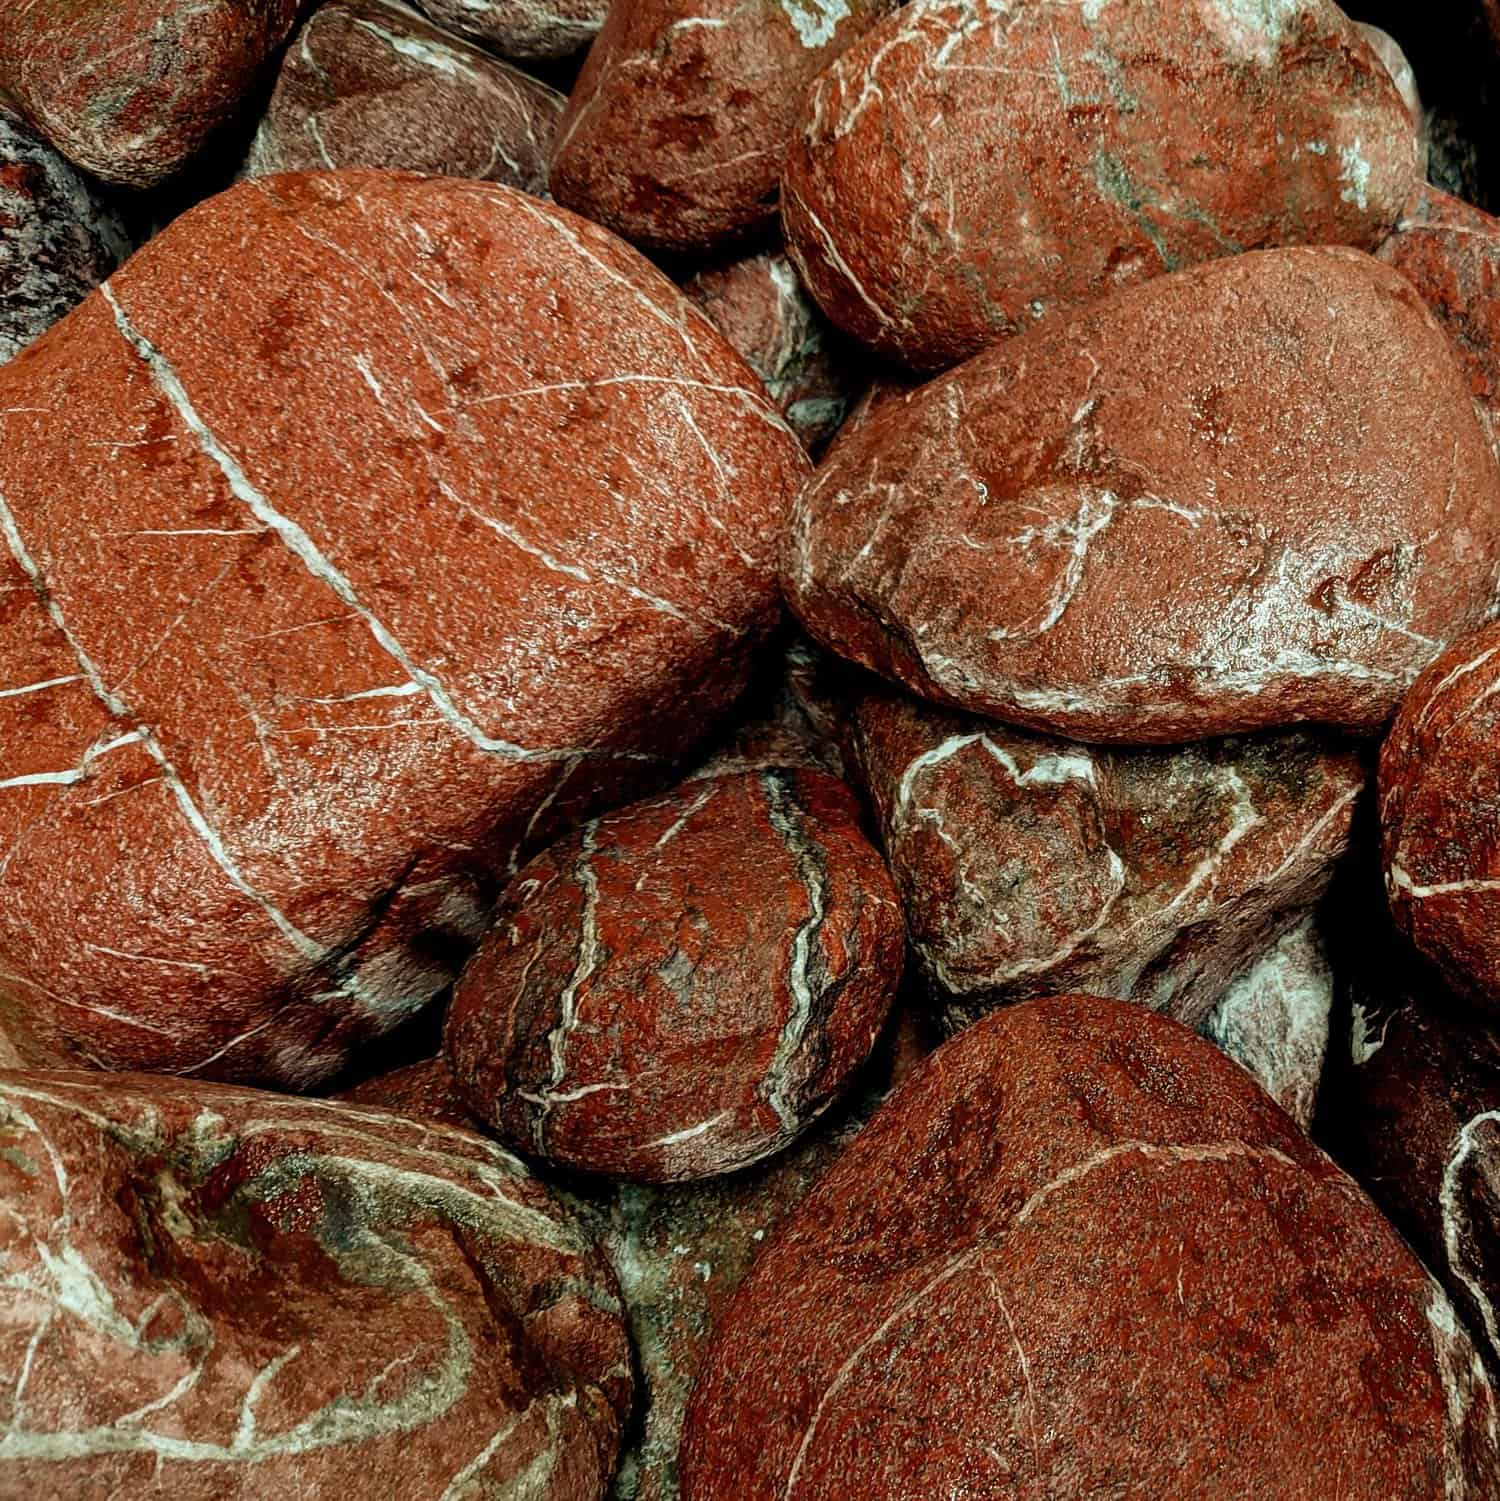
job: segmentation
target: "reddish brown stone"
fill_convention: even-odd
[[[613,1280],[582,1230],[512,1157],[470,1133],[355,1108],[146,1076],[0,1073],[0,1194],[6,1274],[0,1296],[4,1431],[0,1435],[0,1493],[18,1497],[172,1496],[177,1501],[506,1494],[546,1501],[596,1501],[605,1493],[631,1397],[630,1354]]]
[[[1343,1495],[1406,1501],[1492,1496],[1500,1479],[1494,1395],[1452,1305],[1366,1198],[1233,1063],[1175,1023],[1123,1003],[1072,996],[1024,1003],[983,1020],[921,1064],[779,1232],[722,1318],[689,1409],[683,1468],[686,1501],[902,1501],[911,1496],[963,1496],[966,1501],[1122,1496],[1311,1501]]]
[[[831,332],[806,294],[785,254],[758,254],[720,268],[700,272],[685,283],[683,288],[759,375],[780,411],[808,447],[815,450],[833,434],[845,417],[856,381],[848,356],[831,341]]]
[[[66,157],[104,180],[136,187],[152,186],[170,176],[191,159],[234,112],[295,23],[300,0],[24,0],[6,5],[0,33],[0,90],[8,90],[31,120]]]
[[[899,909],[881,858],[860,832],[858,805],[844,784],[822,772],[787,770],[707,778],[592,822],[524,867],[504,896],[493,931],[458,985],[445,1029],[444,1048],[466,1105],[511,1143],[561,1165],[651,1181],[676,1181],[731,1172],[784,1147],[830,1104],[869,1055],[900,980],[903,938]]]
[[[421,0],[421,8],[448,30],[469,37],[505,57],[537,61],[564,59],[590,43],[599,31],[609,8],[609,0]]]
[[[1364,39],[1389,73],[1407,109],[1419,141],[1419,174],[1425,172],[1427,163],[1426,116],[1415,73],[1402,48],[1388,32],[1374,25],[1355,23],[1355,29]]]
[[[4,362],[62,317],[119,264],[129,250],[125,227],[91,184],[17,116],[0,101],[0,363]]]
[[[707,254],[764,234],[775,224],[782,166],[810,81],[894,5],[892,0],[620,0],[614,4],[573,90],[553,155],[551,185],[558,200],[641,245],[662,252]]]
[[[457,179],[350,173],[285,175],[240,186],[181,217],[53,332],[0,369],[0,520],[7,538],[0,695],[0,1008],[103,1065],[306,1084],[334,1074],[362,1039],[391,1030],[444,989],[481,932],[492,897],[525,853],[598,807],[657,784],[738,695],[752,649],[779,612],[771,557],[782,515],[807,462],[752,374],[672,285],[605,232],[512,189]]]
[[[1337,243],[1373,249],[1388,232],[1420,171],[1418,139],[1405,103],[1382,62],[1331,0],[1198,0],[1101,0],[1097,3],[983,8],[968,0],[916,0],[882,23],[824,72],[813,88],[785,170],[784,217],[789,249],[814,297],[837,326],[917,369],[940,370],[1058,310],[1098,298],[1121,286],[1214,257],[1284,244]]]
[[[1395,922],[1456,988],[1489,1012],[1500,1011],[1500,830],[1495,819],[1500,803],[1500,761],[1495,750],[1500,728],[1500,625],[1493,624],[1454,645],[1434,662],[1408,695],[1382,749],[1379,774],[1386,885]]]
[[[328,0],[315,11],[287,50],[270,103],[252,144],[246,175],[257,176],[292,170],[358,167],[403,169],[493,180],[534,193],[546,192],[548,151],[565,101],[555,90],[434,26],[406,6],[390,0]]]
[[[445,1058],[435,1056],[368,1079],[336,1096],[341,1101],[471,1130],[480,1130],[479,1124],[462,1104]]]
[[[1315,720],[1367,733],[1378,728],[1442,644],[1486,618],[1500,561],[1500,473],[1465,382],[1440,332],[1407,282],[1375,259],[1342,249],[1295,248],[1238,257],[1154,280],[1005,342],[883,411],[833,451],[795,506],[783,562],[786,596],[813,636],[840,654],[942,702],[1025,725],[1094,740],[1158,744]]]

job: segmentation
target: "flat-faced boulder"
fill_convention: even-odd
[[[1389,230],[1422,169],[1417,130],[1385,65],[1332,0],[1199,0],[1094,0],[1073,6],[1036,3],[991,8],[966,0],[916,0],[872,30],[824,71],[811,90],[788,159],[783,191],[787,243],[813,295],[835,323],[881,352],[919,369],[941,370],[1063,308],[1099,298],[1122,286],[1215,257],[1286,244],[1347,244],[1373,250]]]
[[[12,1497],[173,1497],[185,1501],[242,1501],[278,1495],[316,1500],[369,1495],[372,1475],[388,1496],[523,1496],[541,1501],[597,1501],[605,1494],[631,1398],[631,1360],[614,1281],[584,1231],[512,1156],[470,1133],[363,1109],[157,1077],[12,1071],[0,1074],[0,1198],[5,1226],[0,1328],[5,1383],[0,1492]]]
[[[443,1045],[466,1106],[512,1144],[558,1165],[650,1181],[676,1181],[727,1173],[785,1146],[829,1106],[871,1053],[900,981],[904,940],[900,911],[881,857],[861,832],[859,804],[843,782],[818,770],[769,770],[691,780],[668,795],[593,820],[525,865],[503,895],[494,927],[456,988]]]
[[[25,114],[66,157],[106,181],[140,188],[160,183],[188,162],[235,112],[295,23],[301,0],[72,0],[34,0],[8,5],[0,35],[0,90],[10,91]]]
[[[92,184],[10,109],[0,102],[0,362],[4,362],[55,323],[116,268],[130,249],[124,225]]]
[[[601,28],[609,8],[609,0],[420,0],[422,9],[446,29],[465,36],[504,57],[530,61],[565,59],[590,44]]]
[[[1487,618],[1500,559],[1500,474],[1466,380],[1438,327],[1406,280],[1371,257],[1341,248],[1293,248],[1235,257],[1153,280],[1003,342],[878,413],[833,450],[795,506],[783,561],[786,596],[812,635],[834,651],[930,697],[981,714],[1089,740],[1161,744],[1314,720],[1365,733],[1381,727],[1415,677],[1447,643]]]
[[[1344,1495],[1420,1501],[1491,1496],[1500,1480],[1493,1392],[1450,1301],[1371,1203],[1234,1063],[1176,1023],[1132,1006],[1087,996],[1029,1001],[983,1020],[922,1062],[779,1231],[721,1319],[688,1412],[683,1470],[686,1501],[901,1501],[916,1495],[1004,1501],[1023,1495],[1089,1501],[1125,1495],[1277,1501]]]
[[[552,159],[551,186],[557,200],[652,251],[702,255],[767,234],[776,223],[782,167],[809,84],[828,64],[891,9],[895,0],[617,0],[574,86]]]
[[[548,152],[565,100],[555,90],[465,41],[444,32],[396,0],[330,0],[313,12],[286,52],[267,109],[252,144],[246,172],[250,177],[292,171],[356,167],[402,169],[499,181],[536,194],[546,190]]]
[[[779,524],[807,462],[751,372],[672,285],[607,233],[513,189],[459,179],[346,172],[284,175],[242,185],[181,217],[56,329],[0,369],[0,523],[6,544],[0,656],[0,1020],[100,1064],[304,1085],[333,1075],[362,1039],[390,1031],[443,991],[483,930],[493,895],[526,853],[599,808],[658,785],[738,695],[751,650],[779,615],[772,561]]]

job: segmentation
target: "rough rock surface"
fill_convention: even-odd
[[[1385,66],[1332,0],[1110,0],[988,8],[971,0],[914,0],[851,47],[815,83],[788,159],[783,194],[787,243],[814,297],[838,326],[916,369],[941,370],[1060,308],[1091,301],[1120,286],[1213,257],[1284,244],[1379,245],[1420,174],[1421,154],[1411,115]]]
[[[501,56],[535,62],[565,59],[591,43],[602,26],[609,8],[609,0],[420,0],[421,8],[444,28],[472,39]]]
[[[1425,171],[1427,150],[1426,131],[1426,116],[1416,76],[1411,64],[1397,41],[1387,32],[1379,27],[1357,22],[1355,28],[1386,68],[1406,106],[1419,140],[1419,175]]]
[[[768,232],[776,222],[782,166],[810,83],[829,63],[894,6],[893,0],[617,0],[571,94],[553,157],[551,183],[557,200],[653,251],[700,255],[731,247]]]
[[[847,731],[847,762],[875,812],[916,958],[947,1027],[953,1030],[1012,1000],[1073,990],[1139,1001],[1197,1027],[1233,980],[1320,898],[1348,841],[1356,802],[1369,777],[1361,755],[1337,741],[1298,732],[1196,744],[1177,749],[1096,749],[940,711],[907,697],[873,688],[853,700]]]
[[[778,1233],[722,1318],[689,1409],[683,1471],[687,1501],[895,1501],[916,1495],[1003,1501],[1022,1495],[1203,1497],[1292,1501],[1347,1495],[1419,1501],[1493,1496],[1500,1473],[1493,1390],[1450,1302],[1367,1199],[1233,1063],[1175,1023],[1120,1003],[1071,996],[1024,1003],[985,1019],[922,1063]]]
[[[1446,643],[1487,618],[1500,562],[1500,473],[1464,378],[1440,331],[1406,280],[1374,259],[1346,249],[1295,248],[1236,257],[1154,280],[1009,340],[880,412],[832,453],[795,505],[783,562],[786,596],[813,636],[840,654],[954,706],[1082,739],[1164,743],[1314,720],[1369,733],[1387,720],[1408,685]]]
[[[90,183],[15,114],[0,101],[0,364],[7,360],[63,316],[118,266],[130,249],[123,224]]]
[[[302,1084],[331,1076],[361,1039],[392,1030],[441,991],[483,930],[489,903],[522,856],[600,806],[659,782],[740,691],[748,654],[779,613],[772,562],[778,527],[807,462],[749,370],[674,287],[608,234],[515,190],[471,181],[348,172],[286,175],[243,185],[179,218],[54,332],[0,368],[0,527],[7,543],[0,650],[0,1018],[106,1065]]]
[[[286,52],[272,96],[251,148],[246,175],[261,176],[283,171],[357,167],[402,169],[500,181],[535,194],[546,192],[548,152],[565,100],[555,90],[440,29],[395,0],[330,0],[313,13]]]
[[[511,1156],[471,1134],[367,1110],[153,1077],[8,1072],[0,1075],[0,1183],[6,1270],[0,1305],[5,1383],[0,1492],[15,1497],[169,1496],[184,1501],[367,1496],[372,1474],[390,1496],[511,1494],[543,1501],[597,1501],[607,1484],[631,1394],[630,1354],[613,1280],[581,1229]]]
[[[784,1147],[829,1105],[869,1056],[900,982],[904,938],[899,908],[881,857],[862,835],[858,803],[843,783],[823,772],[788,770],[705,778],[591,822],[524,866],[502,899],[493,930],[456,988],[443,1045],[466,1105],[510,1142],[558,1165],[650,1181],[676,1181],[731,1172]]]
[[[146,188],[166,179],[191,159],[235,110],[295,23],[300,0],[26,0],[8,4],[0,34],[0,91],[9,91],[29,118],[65,156],[107,182]]]
[[[463,1105],[445,1059],[439,1054],[372,1077],[336,1096],[341,1101],[476,1131],[481,1127]]]
[[[684,284],[683,290],[697,303],[761,378],[779,411],[811,450],[829,439],[845,418],[856,383],[850,357],[834,343],[831,332],[803,289],[790,262],[783,253],[763,253],[698,273]]]
[[[1456,643],[1433,663],[1406,698],[1380,754],[1379,789],[1387,892],[1396,923],[1455,988],[1492,1013],[1500,1009],[1500,765],[1494,750],[1500,733],[1500,625],[1493,625]]]

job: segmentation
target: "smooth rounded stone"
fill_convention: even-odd
[[[607,233],[513,189],[464,180],[353,172],[284,175],[241,185],[180,217],[57,329],[0,369],[0,516],[7,600],[0,663],[0,1019],[100,1064],[306,1086],[337,1074],[362,1042],[395,1029],[446,989],[484,930],[494,896],[527,854],[606,804],[658,787],[732,705],[779,610],[773,562],[779,527],[807,460],[747,367],[668,281]]]
[[[874,29],[823,72],[813,87],[786,163],[783,218],[789,250],[814,298],[838,327],[916,370],[940,371],[1062,309],[1095,300],[1123,286],[1213,258],[1285,244],[1346,244],[1373,250],[1391,228],[1423,165],[1416,129],[1388,69],[1332,0],[1089,0],[1086,4],[984,7],[971,0],[915,0]]]
[[[475,1131],[481,1126],[463,1105],[445,1058],[438,1054],[370,1078],[332,1097],[341,1101]]]
[[[163,182],[193,158],[237,109],[295,23],[301,0],[73,0],[35,0],[8,5],[0,39],[0,91],[9,91],[33,124],[69,159],[105,181],[142,189]]]
[[[1366,42],[1388,71],[1407,109],[1419,141],[1419,176],[1425,172],[1427,163],[1426,114],[1414,69],[1400,46],[1390,34],[1377,26],[1356,22],[1355,29]]]
[[[567,58],[590,44],[601,29],[609,8],[609,0],[421,0],[421,8],[435,21],[448,30],[472,39],[500,56],[531,62],[553,61]]]
[[[1371,257],[1341,248],[1293,248],[1234,257],[1154,280],[1006,341],[882,411],[833,451],[796,502],[783,553],[783,589],[810,634],[835,652],[940,702],[1035,728],[1102,742],[1167,743],[1313,721],[1368,734],[1387,721],[1409,684],[1446,643],[1487,618],[1500,559],[1500,473],[1464,378],[1439,329],[1404,278]]]
[[[688,1412],[683,1468],[685,1501],[898,1501],[916,1495],[1006,1501],[1020,1495],[1096,1498],[1126,1495],[1277,1501],[1344,1495],[1420,1500],[1489,1497],[1500,1474],[1493,1391],[1450,1302],[1368,1200],[1233,1062],[1177,1024],[1135,1007],[1090,996],[1029,1001],[989,1017],[940,1049],[907,1079],[768,1245],[719,1324]]]
[[[788,258],[782,253],[763,253],[696,274],[682,286],[761,378],[775,404],[807,447],[815,450],[832,436],[846,417],[857,381],[848,357],[833,341],[833,335],[802,287]]]
[[[953,1031],[1014,1000],[1075,990],[1141,1002],[1197,1028],[1230,985],[1321,897],[1348,842],[1356,804],[1369,779],[1362,755],[1340,742],[1302,732],[1194,744],[1177,749],[1101,749],[1018,731],[875,689],[853,698],[847,728],[846,763],[871,804],[904,912],[911,946],[945,1026]]]
[[[861,830],[859,805],[842,781],[818,771],[772,770],[686,782],[672,793],[592,821],[524,867],[503,897],[493,930],[456,988],[443,1045],[466,1105],[508,1141],[556,1165],[649,1181],[678,1181],[728,1173],[780,1150],[830,1105],[871,1053],[900,981],[904,938],[899,907],[882,861]]]
[[[0,364],[9,359],[67,313],[120,264],[130,249],[125,227],[94,186],[0,100]]]
[[[894,6],[893,0],[617,0],[577,79],[554,149],[550,184],[557,200],[651,251],[702,256],[769,233],[776,223],[783,162],[810,82],[837,56]]]
[[[1500,625],[1494,624],[1454,644],[1434,662],[1408,695],[1380,753],[1379,786],[1386,892],[1397,925],[1453,986],[1486,1012],[1500,1012],[1500,835],[1496,815],[1500,805],[1500,762],[1495,749],[1500,730]]]
[[[540,195],[546,192],[548,152],[566,99],[541,82],[436,27],[408,7],[389,0],[328,0],[312,14],[285,54],[274,90],[251,147],[245,175],[255,177],[286,171],[358,167],[400,169],[493,180]]]
[[[282,1495],[304,1501],[369,1495],[372,1475],[381,1494],[595,1501],[605,1495],[632,1393],[630,1352],[614,1280],[581,1226],[508,1154],[470,1133],[353,1107],[141,1075],[94,1076],[37,1071],[0,1073],[0,1203],[3,1207],[6,1274],[0,1296],[6,1423],[0,1438],[0,1491],[9,1496],[236,1501]]]

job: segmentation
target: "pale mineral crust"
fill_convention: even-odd
[[[463,180],[347,172],[262,178],[209,201],[174,223],[54,331],[0,369],[0,525],[7,545],[0,661],[0,1008],[6,1023],[103,1065],[304,1085],[335,1074],[360,1040],[392,1030],[442,992],[482,932],[495,893],[528,852],[598,808],[657,784],[732,703],[779,611],[772,558],[781,518],[807,462],[751,372],[672,285],[607,233],[515,190]]]
[[[408,7],[390,0],[327,0],[306,21],[285,54],[269,104],[251,146],[246,175],[254,177],[285,171],[358,167],[414,170],[497,181],[540,195],[546,191],[548,152],[565,100],[556,91],[474,46],[440,30]]]
[[[892,8],[895,0],[616,0],[578,79],[556,141],[550,183],[557,200],[652,251],[699,256],[739,245],[771,231],[776,223],[782,167],[809,85],[822,70]]]
[[[1500,563],[1500,473],[1465,379],[1444,337],[1406,279],[1371,257],[1347,249],[1302,247],[1244,255],[1155,279],[1004,342],[878,413],[834,450],[796,502],[783,551],[783,588],[809,633],[835,652],[942,703],[1044,730],[1105,742],[1166,743],[1312,721],[1368,734],[1383,725],[1414,678],[1446,644],[1488,618]]]
[[[502,897],[494,928],[458,984],[444,1031],[444,1049],[465,1105],[515,1146],[560,1166],[648,1181],[679,1181],[731,1172],[783,1148],[830,1105],[869,1056],[900,984],[904,938],[899,907],[882,859],[861,831],[859,804],[843,782],[821,771],[778,769],[693,779],[667,795],[594,820],[526,865]]]
[[[913,369],[941,370],[1061,309],[1094,300],[1122,286],[1204,260],[1282,244],[1379,245],[1421,173],[1417,130],[1386,67],[1332,0],[1198,0],[1111,0],[989,8],[972,0],[913,0],[853,46],[815,82],[787,160],[783,214],[789,249],[814,297],[836,325]]]
[[[0,90],[8,90],[35,126],[68,158],[103,180],[132,187],[155,186],[187,164],[235,112],[297,20],[298,0],[23,0],[7,4],[0,32]]]
[[[116,268],[128,252],[128,239],[122,221],[90,182],[0,101],[0,363],[4,362],[55,323]]]
[[[380,1495],[460,1497],[496,1494],[546,1501],[595,1501],[605,1493],[632,1395],[630,1353],[615,1282],[582,1229],[512,1156],[469,1133],[358,1108],[157,1077],[12,1071],[0,1074],[0,1200],[4,1213],[5,1276],[0,1295],[4,1380],[0,1493],[16,1497],[170,1497],[177,1501],[343,1498]]]
[[[421,0],[421,8],[444,28],[469,38],[506,58],[538,62],[566,58],[590,44],[602,26],[609,8],[609,0]]]
[[[1401,1501],[1491,1497],[1500,1478],[1493,1391],[1449,1300],[1368,1200],[1233,1062],[1177,1024],[1136,1007],[1088,996],[1027,1001],[981,1021],[921,1063],[777,1234],[721,1319],[688,1412],[683,1470],[686,1501],[903,1501],[915,1495],[1006,1501],[1021,1495],[1194,1497],[1302,1501],[1346,1495]]]

